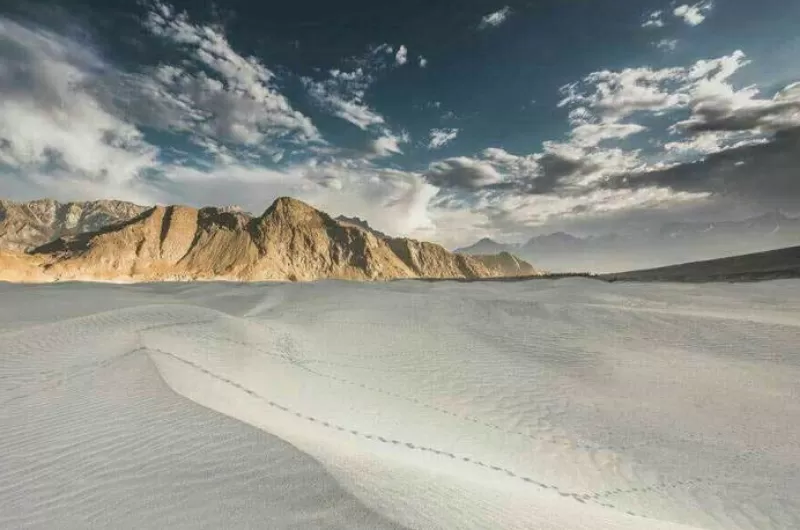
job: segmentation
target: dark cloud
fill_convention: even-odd
[[[526,189],[530,193],[550,193],[562,187],[569,178],[581,175],[588,175],[601,169],[598,164],[586,159],[580,159],[569,157],[556,153],[547,153],[539,159],[540,173],[536,179],[530,182]]]
[[[699,192],[710,192],[719,198],[724,197],[746,202],[765,209],[783,208],[792,211],[800,211],[800,127],[776,133],[770,142],[738,147],[712,154],[699,161],[677,165],[665,169],[615,177],[606,181],[602,186],[616,189],[635,188],[654,186],[667,187],[676,191]]]
[[[800,100],[793,101],[777,101],[762,106],[733,110],[724,105],[706,104],[695,109],[692,119],[684,124],[682,129],[689,133],[753,131],[760,128],[767,129],[780,130],[788,126],[795,125],[799,121],[794,115],[800,112]]]
[[[502,177],[493,165],[486,162],[465,157],[457,157],[448,159],[432,164],[425,176],[430,183],[440,188],[473,189],[488,188],[502,183]]]

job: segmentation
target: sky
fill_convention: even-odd
[[[631,230],[677,220],[737,219],[779,209],[791,214],[800,211],[800,9],[800,0],[617,1],[575,0],[412,0],[388,3],[363,0],[270,2],[247,0],[191,1],[5,0],[0,7],[0,196],[14,200],[50,197],[62,200],[123,199],[145,204],[237,205],[258,215],[278,196],[293,196],[335,215],[359,216],[384,233],[432,240],[453,248],[487,236],[506,243],[562,229],[580,235]]]

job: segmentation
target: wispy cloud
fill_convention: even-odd
[[[673,12],[675,16],[680,18],[687,24],[691,26],[696,26],[704,22],[708,14],[713,7],[713,1],[703,1],[692,5],[684,4],[676,7]]]
[[[676,49],[678,44],[678,40],[674,39],[662,39],[655,43],[655,46],[659,49],[663,51],[672,51]]]
[[[395,56],[395,60],[397,65],[403,65],[407,63],[408,59],[408,51],[405,45],[401,45],[398,49]]]
[[[401,145],[410,142],[410,135],[405,131],[400,134],[393,134],[389,129],[384,129],[379,137],[371,141],[370,145],[372,154],[378,157],[386,157],[403,153]]]
[[[457,137],[460,131],[458,128],[451,128],[441,129],[437,128],[430,131],[430,136],[428,144],[428,148],[432,150],[441,148],[442,147],[449,143]]]
[[[163,94],[174,99],[172,104],[180,107],[187,105],[196,111],[196,119],[191,121],[192,128],[201,128],[207,137],[256,145],[271,137],[293,135],[304,141],[319,139],[319,133],[309,118],[293,109],[287,98],[274,87],[275,74],[254,57],[245,58],[233,49],[224,34],[211,27],[192,24],[186,13],[179,13],[165,3],[155,3],[146,20],[145,27],[153,33],[173,43],[186,53],[189,61],[178,65],[163,65],[152,79],[158,83]]]
[[[365,102],[366,89],[375,81],[373,75],[367,72],[362,67],[348,72],[336,69],[330,71],[327,79],[320,81],[316,81],[308,77],[302,79],[311,97],[318,103],[337,117],[365,130],[374,125],[381,125],[385,123],[383,116],[371,109]]]
[[[505,22],[508,19],[512,12],[510,6],[506,6],[499,10],[488,14],[483,17],[482,18],[478,26],[479,29],[486,29],[499,26]]]
[[[665,24],[663,20],[663,11],[657,10],[648,14],[645,20],[642,24],[642,27],[649,28],[659,28],[664,27]]]

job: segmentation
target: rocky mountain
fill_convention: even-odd
[[[59,237],[94,231],[113,224],[129,220],[139,215],[148,208],[123,201],[104,200],[85,202],[73,202],[63,203],[50,199],[41,199],[23,203],[0,200],[0,249],[7,249],[19,251],[26,251],[51,241]]]
[[[556,272],[579,271],[608,272],[656,267],[763,251],[800,244],[800,220],[780,212],[770,212],[750,219],[710,223],[696,222],[665,223],[656,231],[621,234],[612,233],[589,237],[579,237],[561,232],[534,237],[521,244],[502,244],[483,238],[475,244],[455,251],[467,255],[490,253],[510,252],[545,269]]]
[[[359,227],[371,233],[377,237],[382,238],[389,238],[389,236],[371,227],[367,221],[362,219],[358,217],[349,217],[342,215],[336,217],[336,220],[341,223],[346,225],[350,225]]]
[[[62,237],[25,253],[10,250],[0,254],[0,280],[21,281],[78,280],[127,280],[136,281],[224,279],[242,281],[265,280],[284,280],[297,281],[330,278],[360,280],[382,280],[402,278],[443,278],[474,279],[539,274],[531,265],[511,256],[471,256],[452,254],[439,245],[402,238],[378,237],[370,231],[351,223],[340,222],[300,201],[289,198],[279,198],[260,217],[252,217],[242,212],[215,208],[198,209],[185,206],[158,206],[144,211],[130,220],[78,235]]]

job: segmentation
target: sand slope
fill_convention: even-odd
[[[800,278],[800,245],[762,252],[709,260],[674,265],[652,269],[640,270],[603,275],[601,277],[608,280],[639,281],[707,282],[714,281],[757,281],[796,278]]]
[[[551,282],[495,283],[443,283],[181,284],[0,286],[0,528],[166,527],[379,528],[396,524],[412,528],[655,529],[792,529],[800,526],[800,358],[796,347],[800,324],[800,282],[782,281],[740,285],[608,284],[584,279]]]

